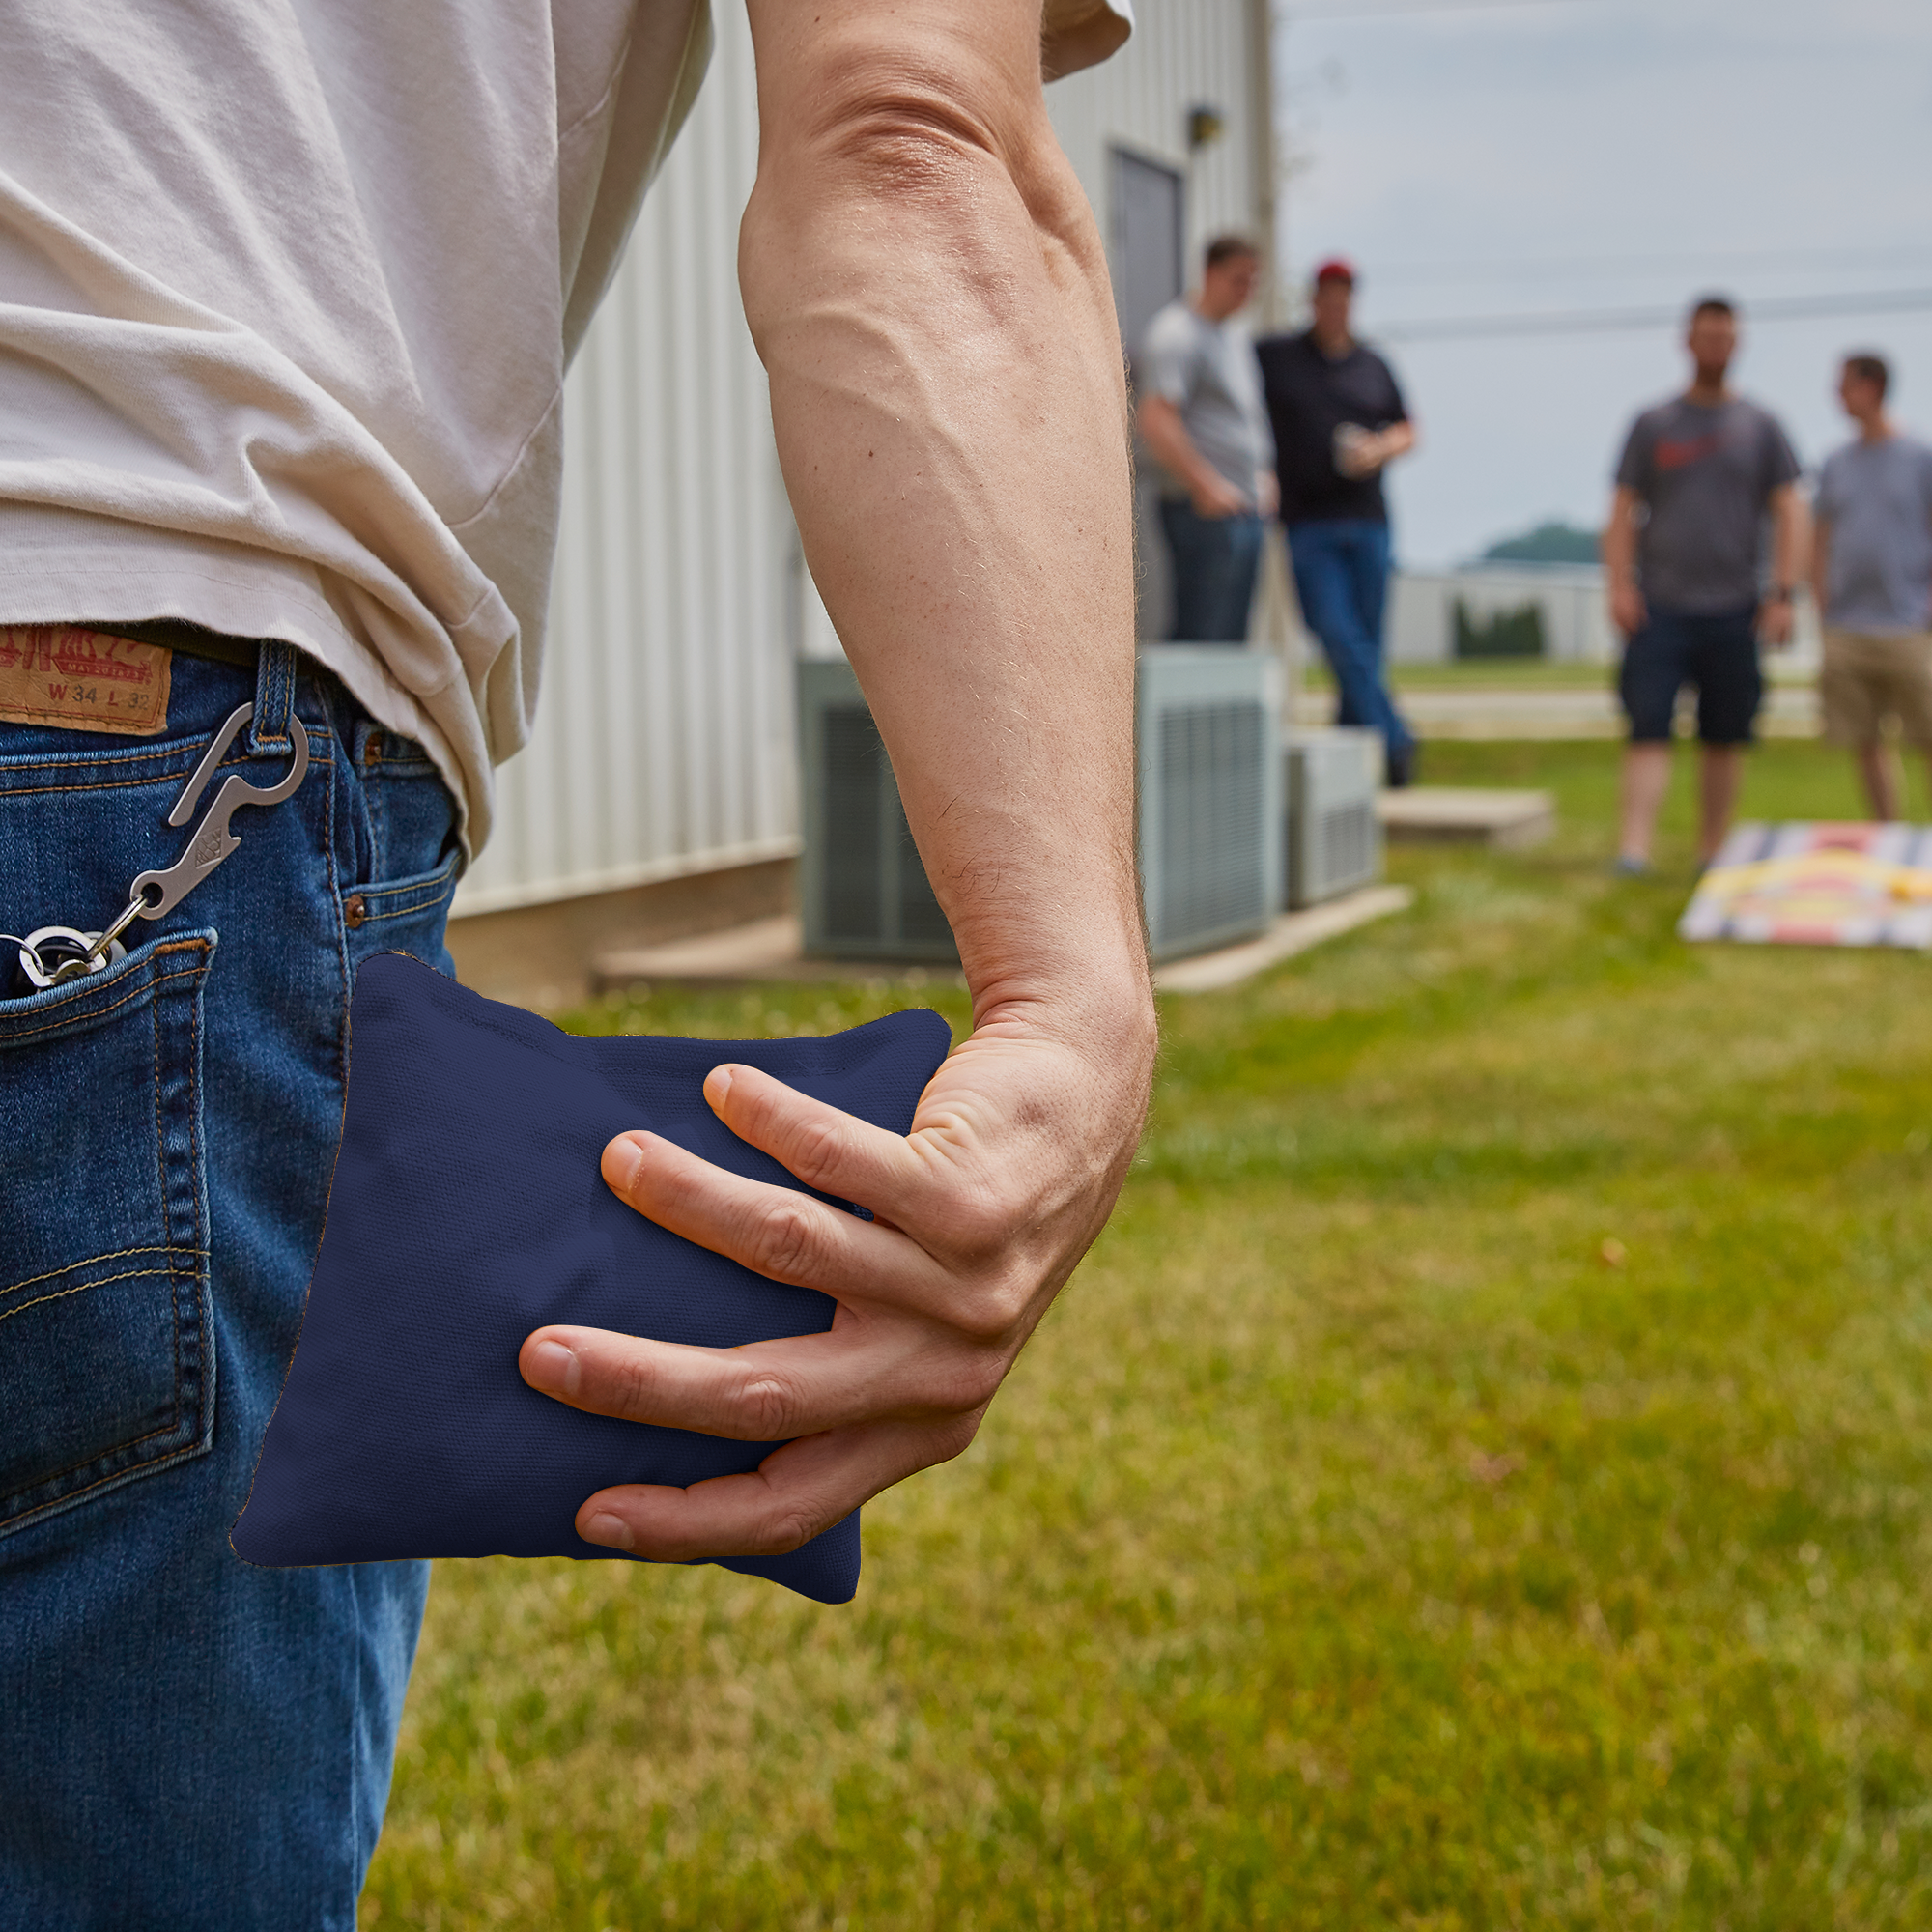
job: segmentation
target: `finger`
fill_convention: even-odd
[[[520,1350],[519,1368],[528,1386],[585,1412],[748,1441],[780,1441],[872,1420],[928,1421],[982,1406],[996,1389],[1009,1358],[1008,1350],[960,1345],[957,1338],[901,1321],[888,1326],[846,1316],[828,1332],[726,1349],[695,1348],[585,1327],[553,1326],[534,1331]]]
[[[713,1069],[704,1082],[705,1099],[732,1133],[770,1155],[807,1185],[852,1202],[895,1221],[925,1179],[925,1166],[906,1137],[882,1128],[806,1094],[755,1067],[724,1064]]]
[[[635,1485],[606,1489],[586,1499],[576,1516],[577,1531],[585,1541],[661,1561],[692,1561],[710,1557],[786,1554],[822,1533],[878,1492],[922,1468],[959,1454],[971,1441],[980,1420],[976,1414],[935,1426],[875,1425],[809,1437],[776,1450],[754,1472],[712,1479],[687,1488]]]
[[[638,1131],[619,1136],[605,1149],[600,1168],[609,1186],[634,1209],[662,1227],[780,1282],[824,1290],[841,1296],[897,1301],[915,1290],[931,1298],[939,1292],[939,1267],[917,1242],[897,1228],[865,1220],[789,1187],[749,1179],[717,1166],[656,1135]]]

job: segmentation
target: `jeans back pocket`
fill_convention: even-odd
[[[213,1442],[214,1380],[201,1112],[202,992],[216,935],[205,930],[149,943],[104,973],[21,999],[0,1000],[0,1535],[209,1449]]]

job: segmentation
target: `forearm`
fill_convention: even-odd
[[[758,182],[743,226],[740,269],[748,316],[769,373],[779,452],[810,565],[879,723],[922,855],[956,936],[981,1023],[1013,1004],[1110,996],[1138,1017],[1146,987],[1133,852],[1133,590],[1125,397],[1104,255],[1084,200],[1047,124],[1037,79],[1037,10],[1003,0],[961,29],[948,8],[847,8],[831,44],[782,0],[753,0],[763,133]],[[823,85],[799,85],[798,60],[824,66]]]
[[[1379,435],[1379,462],[1384,465],[1413,451],[1417,441],[1414,426],[1410,421],[1403,420],[1386,427]]]
[[[1611,586],[1634,580],[1635,568],[1635,526],[1634,498],[1620,489],[1612,504],[1611,514],[1601,538],[1601,555],[1607,582]]]
[[[1807,519],[1804,506],[1794,488],[1788,486],[1781,493],[1775,511],[1772,579],[1774,587],[1787,591],[1796,585],[1804,572]]]

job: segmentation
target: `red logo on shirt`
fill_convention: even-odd
[[[1655,445],[1653,455],[1654,466],[1661,470],[1671,470],[1685,467],[1716,453],[1721,445],[1722,438],[1716,432],[1681,440],[1661,438]]]

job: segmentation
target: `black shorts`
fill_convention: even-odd
[[[1653,610],[1645,625],[1626,642],[1618,681],[1619,696],[1629,719],[1631,742],[1668,742],[1679,690],[1688,682],[1697,688],[1698,737],[1708,745],[1750,744],[1764,687],[1755,634],[1755,606],[1715,614]]]

